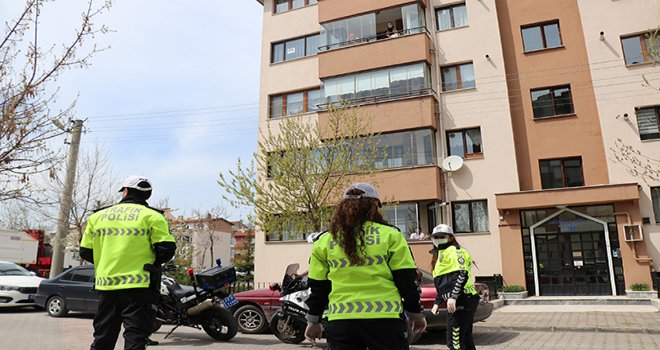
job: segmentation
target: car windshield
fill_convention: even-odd
[[[0,263],[0,276],[31,276],[30,272],[24,268],[18,265],[11,263]]]

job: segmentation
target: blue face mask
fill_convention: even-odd
[[[432,239],[433,242],[436,247],[444,244],[448,243],[448,239],[446,238],[436,238]]]

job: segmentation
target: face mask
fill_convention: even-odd
[[[433,242],[435,246],[439,246],[447,243],[448,241],[447,237],[442,239],[432,239]]]
[[[392,30],[390,29],[393,29],[393,25],[392,24],[388,24],[387,28],[388,26],[388,29]]]

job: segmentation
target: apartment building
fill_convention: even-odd
[[[525,286],[534,295],[624,294],[632,283],[651,283],[651,267],[660,268],[659,230],[658,184],[637,186],[641,180],[630,175],[611,157],[612,141],[625,126],[627,134],[620,137],[652,154],[660,154],[660,144],[653,141],[653,129],[646,126],[653,110],[657,121],[660,94],[645,94],[645,99],[610,98],[610,81],[624,83],[644,72],[652,76],[655,71],[647,62],[626,64],[621,42],[658,25],[657,0],[640,1],[655,6],[655,13],[629,10],[629,24],[614,25],[604,14],[617,18],[625,2],[612,2],[602,8],[590,1],[560,0],[554,2],[490,0],[392,0],[370,1],[328,0],[260,0],[264,7],[259,120],[259,128],[274,127],[286,117],[324,122],[329,115],[322,105],[342,100],[360,106],[360,112],[373,117],[372,127],[389,151],[376,176],[382,196],[396,199],[399,205],[383,208],[384,216],[407,235],[419,227],[426,233],[441,221],[453,225],[460,243],[471,252],[476,263],[474,275],[484,277],[502,273],[505,283]],[[311,247],[300,234],[268,237],[257,229],[255,249],[255,280],[261,282],[278,281],[288,263],[307,264]],[[409,241],[419,266],[428,269],[430,241]],[[452,155],[463,159],[461,168],[443,169],[443,160]],[[644,120],[642,140],[635,131],[637,114]],[[599,62],[608,62],[615,70],[600,69]],[[601,30],[610,44],[601,41]],[[627,111],[628,118],[615,119]],[[637,86],[628,94],[637,96]]]

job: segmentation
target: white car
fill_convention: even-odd
[[[34,306],[34,296],[37,292],[38,287],[43,278],[35,276],[33,273],[18,265],[12,262],[0,261],[0,308],[11,307]]]

